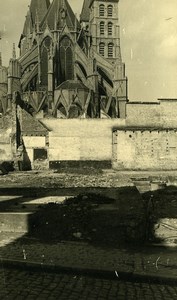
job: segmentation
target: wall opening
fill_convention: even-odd
[[[42,161],[47,159],[47,149],[41,148],[38,148],[34,149],[34,161],[38,160]]]

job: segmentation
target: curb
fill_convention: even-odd
[[[176,286],[177,280],[177,276],[168,276],[161,274],[157,275],[153,273],[146,274],[142,272],[140,272],[132,271],[134,272],[117,270],[117,271],[92,269],[88,268],[63,266],[54,264],[50,264],[39,262],[16,260],[5,259],[1,258],[0,261],[0,269],[5,267],[11,269],[17,268],[17,269],[43,272],[58,273],[63,273],[76,275],[81,276],[89,276],[102,278],[107,279],[124,281],[137,282],[147,282],[161,284],[168,284]]]

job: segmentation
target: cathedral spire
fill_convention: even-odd
[[[38,33],[39,31],[39,19],[38,10],[36,9],[35,23],[35,28]]]
[[[86,0],[84,0],[84,2],[82,8],[80,19],[81,22],[85,22],[88,23],[90,18],[90,10],[89,5],[90,7],[90,1]]]
[[[61,8],[64,9],[65,9],[65,2],[66,1],[62,0],[62,3]]]
[[[12,57],[14,59],[16,59],[16,52],[15,43],[13,43]]]

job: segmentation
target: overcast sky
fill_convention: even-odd
[[[120,0],[119,8],[119,12],[121,31],[121,40],[122,58],[126,65],[126,72],[129,82],[129,98],[132,102],[133,100],[146,101],[154,101],[158,98],[164,97],[171,98],[177,98],[177,0]],[[2,39],[0,43],[0,49],[2,52],[4,65],[8,65],[8,60],[11,55],[13,42],[18,43],[20,34],[21,34],[27,10],[30,0],[0,0],[1,7],[0,14],[0,29],[2,33]],[[68,0],[75,12],[79,13],[82,6],[83,0]]]

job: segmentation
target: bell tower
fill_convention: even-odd
[[[91,43],[92,55],[97,56],[97,62],[101,64],[108,73],[113,86],[112,91],[112,98],[114,98],[116,102],[116,116],[120,118],[125,118],[126,114],[126,103],[128,100],[128,83],[127,78],[125,75],[125,65],[122,61],[121,53],[120,40],[119,12],[119,0],[91,0],[89,8],[90,9],[89,28],[90,26]],[[94,55],[94,53],[98,54],[99,55]]]
[[[119,25],[118,10],[118,6],[119,0],[91,0],[90,5],[90,31],[92,38],[92,44],[93,50],[100,54],[100,55],[104,57],[111,62],[113,62],[119,58],[120,58],[120,32]]]

